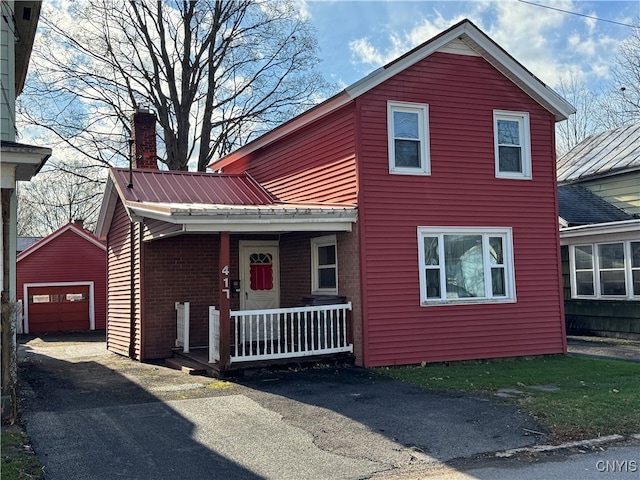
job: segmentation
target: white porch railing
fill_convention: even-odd
[[[342,304],[261,310],[231,311],[232,345],[230,363],[250,361],[292,358],[353,351],[353,345],[349,343],[347,312],[352,308],[350,303]]]
[[[190,306],[189,302],[180,303],[176,301],[175,305],[177,320],[177,328],[175,346],[178,347],[183,347],[183,353],[189,353],[189,341],[190,321],[189,316]]]
[[[347,312],[353,308],[350,302],[344,304],[260,310],[230,311],[232,341],[231,345],[230,364],[250,361],[293,358],[345,352],[349,353],[353,352],[353,345],[349,343],[349,334]],[[209,363],[214,363],[220,360],[220,312],[212,305],[209,309]]]

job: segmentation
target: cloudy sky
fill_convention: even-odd
[[[631,35],[631,28],[620,24],[631,24],[640,20],[640,4],[639,0],[629,1],[521,0],[439,1],[427,0],[416,1],[372,0],[351,1],[339,0],[306,0],[304,10],[316,28],[323,60],[322,71],[327,79],[346,86],[356,81],[375,69],[465,18],[470,20],[543,81],[553,87],[566,72],[572,71],[592,89],[606,88],[613,56],[620,42]],[[553,9],[559,9],[574,13],[564,13]]]

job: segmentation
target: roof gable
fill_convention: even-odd
[[[471,22],[466,19],[411,50],[397,59],[378,69],[351,85],[341,92],[235,151],[210,165],[211,169],[220,169],[240,158],[279,139],[304,126],[336,110],[432,54],[438,52],[480,56],[509,79],[537,102],[554,115],[557,121],[562,121],[575,112],[575,108],[531,73]]]
[[[69,223],[35,243],[20,253],[17,257],[18,262],[29,256],[50,243],[55,241],[67,232],[74,234],[86,241],[105,251],[106,251],[106,245],[95,236],[89,232],[79,227],[73,223]]]
[[[562,183],[571,183],[592,178],[607,176],[618,173],[640,170],[640,123],[637,123],[592,135],[581,142],[557,161],[557,173],[558,181]]]

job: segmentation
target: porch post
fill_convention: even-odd
[[[229,276],[230,254],[230,236],[229,232],[220,232],[219,276],[219,292],[218,292],[220,315],[220,365],[223,369],[229,365],[230,355],[230,281]]]

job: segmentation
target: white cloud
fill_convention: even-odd
[[[391,61],[416,46],[450,27],[464,18],[468,18],[491,37],[497,43],[545,83],[555,87],[568,70],[578,71],[585,80],[601,81],[609,76],[609,66],[621,40],[608,35],[602,23],[593,18],[579,17],[554,10],[514,1],[482,1],[459,4],[458,8],[465,8],[463,12],[453,12],[448,3],[438,4],[442,12],[434,8],[432,12],[423,11],[424,16],[405,29],[383,27],[387,33],[381,38],[361,37],[349,43],[352,64],[375,68]],[[596,16],[592,10],[581,11],[583,4],[576,0],[563,0],[550,3],[554,8]]]

